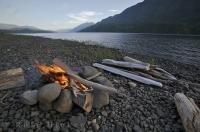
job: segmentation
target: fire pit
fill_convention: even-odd
[[[42,74],[43,78],[48,84],[43,86],[38,90],[27,91],[22,94],[22,101],[26,104],[30,105],[34,105],[38,102],[39,102],[39,106],[42,110],[47,111],[53,108],[57,111],[63,113],[69,113],[72,109],[74,104],[80,107],[87,112],[91,111],[93,106],[101,107],[108,104],[109,102],[109,92],[116,92],[116,90],[110,85],[111,86],[102,85],[102,84],[91,81],[90,80],[97,77],[97,75],[93,75],[90,77],[86,79],[83,78],[78,75],[73,71],[64,63],[60,60],[56,58],[56,59],[53,60],[53,64],[48,66],[49,65],[42,64],[37,61],[36,62],[36,67],[41,74]],[[100,75],[98,71],[98,76]],[[95,103],[95,105],[92,104]],[[31,101],[34,100],[36,101]]]

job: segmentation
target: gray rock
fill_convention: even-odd
[[[52,110],[52,104],[50,103],[39,103],[39,107],[41,110],[46,112]]]
[[[21,95],[21,99],[22,103],[29,105],[35,105],[38,101],[37,94],[38,96],[38,90],[28,90],[30,91],[26,91]]]
[[[136,87],[138,85],[136,83],[132,82],[128,82],[128,84],[131,89]]]
[[[98,76],[100,77],[97,77],[91,80],[93,81],[107,86],[113,87],[114,86],[111,81],[107,79],[107,78],[103,76]]]
[[[39,102],[44,104],[48,104],[55,100],[60,94],[61,90],[61,86],[60,85],[55,83],[50,83],[52,84],[48,84],[40,88],[38,92],[38,98]]]
[[[99,109],[103,107],[104,106],[108,105],[109,103],[109,93],[104,91],[96,90],[94,90],[94,95],[93,104],[93,108]]]
[[[76,116],[71,116],[69,120],[70,120],[71,125],[76,128],[80,128],[78,129],[84,128],[84,127],[86,123],[87,119],[83,114],[80,114]]]
[[[69,113],[71,110],[73,106],[72,99],[72,94],[70,90],[66,89],[64,90],[63,90],[58,98],[58,99],[53,102],[53,108],[57,111],[63,113]]]
[[[103,107],[104,106],[105,106],[109,104],[109,93],[104,91],[98,90],[97,91],[94,87],[94,97],[93,104],[93,108],[99,109]],[[108,86],[113,87],[113,84],[106,78],[102,76],[100,76],[96,78],[92,80],[92,81]]]
[[[98,73],[100,72],[95,68],[91,66],[83,66],[82,69],[81,73],[80,71],[80,76],[84,77],[82,78],[87,78],[93,76]]]

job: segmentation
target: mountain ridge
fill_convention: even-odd
[[[45,33],[52,32],[54,31],[40,29],[36,27],[32,26],[21,26],[13,24],[10,24],[0,23],[0,32],[15,33]]]
[[[63,32],[61,33],[70,32],[78,32],[90,26],[94,25],[94,23],[92,22],[85,22],[87,23],[83,23],[71,29],[61,29],[56,31],[59,32]]]
[[[111,17],[106,18],[99,22],[94,25],[84,29],[80,32],[122,32],[155,33],[160,33],[191,34],[200,34],[200,7],[197,6],[200,5],[200,1],[194,0],[186,1],[188,0],[145,0],[142,2],[137,4],[126,9],[121,13]]]

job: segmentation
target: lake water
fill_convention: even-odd
[[[94,44],[101,45],[108,47],[117,48],[123,50],[127,51],[125,52],[137,53],[137,54],[153,56],[169,59],[182,62],[187,64],[191,64],[199,66],[200,64],[200,36],[196,36],[176,35],[170,35],[148,34],[126,33],[38,33],[34,34],[27,34],[25,35],[40,36],[47,38],[60,39],[67,39],[71,40],[84,41],[90,44]]]

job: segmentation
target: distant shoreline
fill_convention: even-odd
[[[57,33],[61,34],[70,33],[84,33],[82,34],[87,33],[103,33],[112,34],[110,33],[115,34],[131,34],[140,35],[159,36],[167,36],[182,37],[200,37],[200,33],[199,35],[191,34],[172,34],[158,33],[139,33],[125,32],[48,32],[46,33],[12,33],[10,34],[23,35],[30,35],[31,37],[31,34],[53,34]]]

